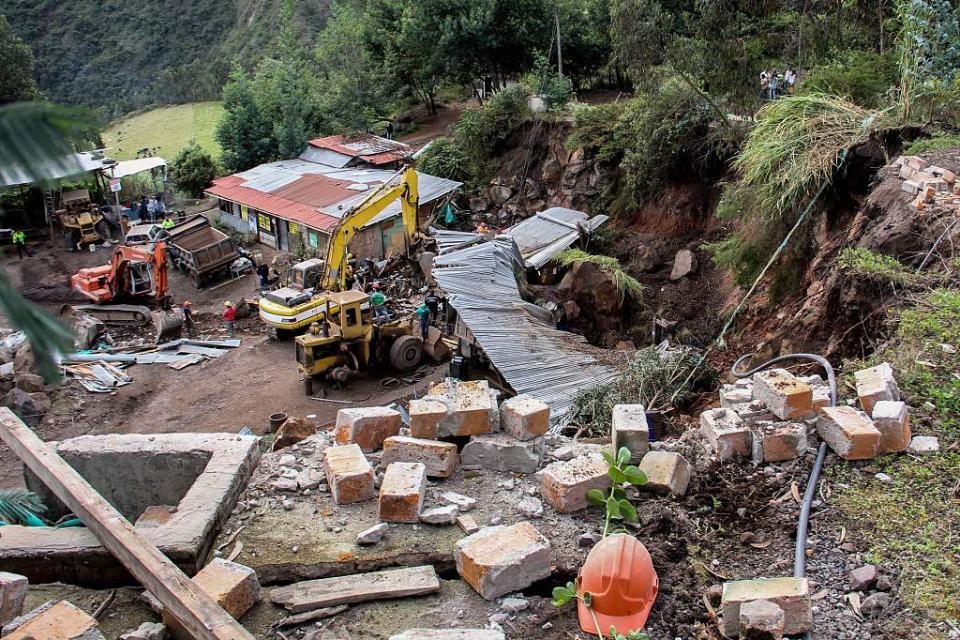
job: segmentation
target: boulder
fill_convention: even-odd
[[[28,393],[39,393],[44,391],[44,382],[42,377],[36,374],[30,373],[18,373],[15,377],[15,386],[19,389]]]
[[[478,196],[474,196],[469,199],[469,207],[471,212],[476,213],[482,213],[487,211],[490,207],[489,199]]]
[[[511,188],[505,185],[492,185],[488,191],[490,198],[495,205],[501,206],[509,200],[513,194],[513,192]]]
[[[316,424],[300,418],[292,417],[286,420],[278,429],[273,443],[273,451],[285,448],[297,443],[315,434],[317,430]]]
[[[14,388],[4,397],[3,406],[9,407],[24,423],[33,428],[37,427],[41,422],[44,416],[51,409],[51,401],[45,393],[28,393],[18,388]]]
[[[698,263],[696,257],[693,252],[687,249],[683,249],[675,255],[673,267],[670,276],[671,280],[678,280],[692,273],[697,269]]]

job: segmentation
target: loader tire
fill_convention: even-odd
[[[423,352],[422,342],[417,337],[408,335],[399,337],[391,346],[389,356],[391,365],[400,372],[409,372],[414,370],[419,364],[422,358]]]

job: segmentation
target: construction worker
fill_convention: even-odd
[[[424,303],[428,308],[430,310],[432,322],[437,322],[439,318],[439,312],[440,300],[432,287],[428,292],[424,299]]]
[[[24,252],[26,252],[28,257],[31,255],[26,246],[25,232],[21,230],[13,231],[12,238],[12,242],[16,247],[18,254],[18,259],[22,260]]]
[[[422,338],[425,342],[429,336],[430,316],[430,309],[425,303],[421,303],[421,305],[416,309],[416,313],[419,317],[420,329]]]
[[[645,625],[658,591],[658,579],[649,553],[642,543],[632,536],[625,534],[614,534],[606,537],[593,547],[581,568],[576,582],[578,595],[590,592],[592,600],[590,607],[585,606],[582,600],[578,600],[578,616],[581,628],[585,633],[592,634],[606,633],[614,626],[619,633],[626,635],[642,629]]]
[[[187,331],[189,337],[194,337],[194,329],[195,323],[192,312],[192,304],[190,301],[186,301],[182,304],[184,316],[184,321]]]
[[[386,297],[380,290],[380,283],[375,281],[372,285],[372,292],[370,296],[370,302],[373,307],[374,317],[376,320],[389,321],[389,312],[385,305],[386,301]]]
[[[163,218],[160,224],[161,227],[168,230],[174,227],[175,225],[174,221],[169,218],[163,217]],[[163,216],[163,214],[160,215]]]
[[[224,304],[223,321],[224,319],[225,328],[230,338],[235,337],[235,328],[236,310],[232,302],[226,301]]]

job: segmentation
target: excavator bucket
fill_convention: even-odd
[[[159,344],[179,337],[184,323],[184,315],[182,309],[176,308],[171,309],[153,311],[152,314],[154,324],[156,331],[156,342]]]

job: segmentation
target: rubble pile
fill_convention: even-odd
[[[913,207],[921,211],[930,206],[945,207],[960,211],[960,184],[955,173],[947,169],[934,165],[930,165],[920,157],[914,156],[899,156],[886,168],[889,173],[898,175],[903,181],[901,189],[915,198],[912,203]]]

